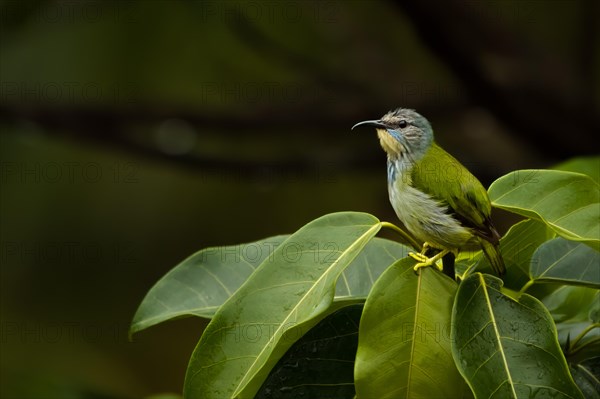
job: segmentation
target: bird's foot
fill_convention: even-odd
[[[409,252],[408,255],[419,262],[424,263],[422,262],[426,262],[429,258],[425,255],[423,253],[419,253]]]
[[[439,260],[449,252],[448,250],[444,250],[440,252],[434,256],[430,258],[425,255],[430,246],[427,242],[423,245],[423,249],[421,253],[409,253],[408,255],[414,259],[418,262],[413,268],[415,272],[422,268],[431,266],[435,266],[439,271],[443,271],[443,266],[437,263],[438,259]]]
[[[442,271],[443,270],[443,266],[439,264],[436,263],[437,259],[433,259],[436,257],[428,258],[420,254],[413,253],[409,253],[409,256],[418,261],[418,262],[413,268],[415,272],[422,268],[431,266],[435,266],[438,270]]]

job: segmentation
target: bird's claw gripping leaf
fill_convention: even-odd
[[[413,268],[415,272],[419,269],[424,267],[435,266],[439,271],[443,271],[443,266],[437,264],[438,259],[439,260],[449,252],[451,252],[447,250],[443,250],[430,258],[425,255],[431,246],[429,243],[425,242],[423,245],[422,251],[419,253],[409,253],[408,255],[414,259],[418,262]]]
[[[412,268],[416,272],[421,268],[432,266],[435,266],[438,270],[442,271],[443,267],[435,262],[440,258],[436,256],[430,258],[420,253],[412,253],[411,251],[408,255],[419,262]]]

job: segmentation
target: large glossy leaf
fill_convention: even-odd
[[[477,251],[461,251],[458,256],[455,260],[455,271],[457,276],[460,276],[461,279],[465,277],[464,274],[465,272],[469,271],[469,273],[473,272],[477,267],[479,262],[482,262],[485,257],[480,249]],[[486,266],[491,272],[491,267],[488,262]]]
[[[277,247],[290,236],[282,235],[259,240],[255,242],[244,244],[203,249],[187,258],[164,276],[149,290],[134,316],[130,331],[134,333],[166,320],[186,316],[212,317],[216,311],[247,279],[254,270],[265,260],[270,258]]]
[[[529,275],[531,260],[534,253],[539,246],[554,236],[554,233],[544,223],[534,220],[528,219],[520,222],[512,226],[506,234],[500,241],[500,250],[506,266],[506,275],[502,277],[505,286],[514,290],[518,290],[531,279]],[[491,271],[491,267],[486,257],[481,257],[480,263],[477,267],[477,271],[486,272]]]
[[[586,156],[584,157],[577,157],[573,158],[554,166],[553,169],[573,172],[585,174],[591,177],[595,182],[600,184],[600,156]]]
[[[589,177],[583,174],[553,170],[519,170],[504,176],[495,181],[489,189],[489,194],[494,206],[531,218],[543,221],[559,235],[567,239],[585,243],[600,251],[600,186]]]
[[[455,367],[450,348],[449,330],[452,304],[457,285],[453,280],[431,268],[424,268],[417,276],[412,268],[416,262],[407,257],[387,269],[375,285],[365,304],[360,326],[359,341],[355,367],[355,383],[358,398],[453,398],[470,397],[470,391]]]
[[[452,333],[452,351],[458,368],[478,398],[525,398],[538,397],[567,398],[583,398],[569,373],[568,367],[560,348],[552,320],[546,308],[535,298],[523,293],[518,302],[501,292],[502,281],[496,277],[475,273],[463,281],[459,286],[453,308]]]
[[[600,253],[586,245],[576,242],[566,240],[560,237],[547,241],[537,249],[532,258],[530,271],[531,279],[535,281],[544,282],[555,282],[565,284],[586,286],[596,288],[600,288]]]
[[[157,282],[149,291],[136,312],[131,327],[131,334],[170,319],[187,316],[195,316],[211,318],[219,307],[231,296],[265,259],[269,261],[275,249],[290,236],[282,235],[245,244],[204,249],[191,256],[178,265]],[[336,287],[336,300],[353,300],[366,298],[374,282],[383,271],[396,260],[405,257],[409,249],[400,243],[376,237],[370,241],[339,278]],[[330,244],[327,248],[319,248],[320,256],[325,257],[331,254],[336,248]]]
[[[380,228],[381,224],[375,217],[363,213],[344,212],[324,216],[308,224],[291,236],[274,251],[271,260],[262,263],[250,277],[219,309],[205,330],[190,360],[184,386],[184,396],[188,398],[252,398],[261,385],[276,362],[297,339],[318,323],[333,301],[335,283],[344,268],[348,266]],[[334,246],[334,250],[326,252],[320,251]]]
[[[363,304],[345,307],[326,317],[295,343],[277,363],[256,395],[255,399],[278,399],[311,398],[352,399],[355,393],[353,376],[355,355],[358,343],[358,330]]]

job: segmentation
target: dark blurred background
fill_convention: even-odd
[[[514,1],[175,1],[72,1],[1,1],[0,210],[1,232],[1,397],[12,398],[140,397],[160,392],[180,392],[188,359],[204,325],[202,320],[176,320],[140,333],[127,342],[128,324],[147,290],[167,271],[194,251],[210,246],[240,243],[294,230],[328,212],[350,210],[370,212],[384,220],[396,221],[387,199],[385,157],[372,130],[349,131],[360,120],[377,118],[396,106],[415,108],[432,122],[438,141],[486,184],[514,169],[546,167],[573,156],[597,153],[600,95],[599,4],[596,0]]]

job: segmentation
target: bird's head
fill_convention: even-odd
[[[422,116],[415,111],[411,109],[398,108],[385,114],[380,120],[369,120],[360,122],[354,125],[352,129],[358,126],[366,125],[375,127],[382,147],[390,157],[396,159],[406,155],[414,160],[418,160],[424,155],[431,145],[433,141],[433,132],[430,123]]]

